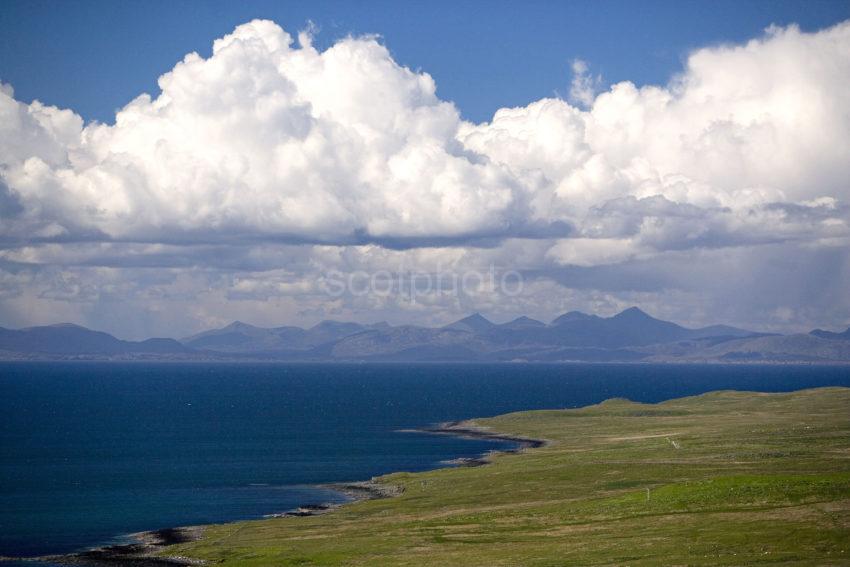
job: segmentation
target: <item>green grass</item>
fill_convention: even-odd
[[[167,555],[185,555],[224,565],[520,565],[527,566],[639,564],[690,565],[727,564],[850,564],[850,388],[825,388],[786,394],[719,392],[649,406],[617,399],[577,410],[521,412],[472,422],[490,430],[551,440],[547,446],[514,455],[499,455],[487,466],[388,475],[380,480],[405,487],[400,497],[350,504],[323,516],[275,519],[211,526],[200,541],[167,549]]]

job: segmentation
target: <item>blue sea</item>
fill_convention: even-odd
[[[392,471],[416,471],[441,466],[441,461],[481,453],[505,444],[398,431],[442,422],[528,409],[580,407],[617,396],[648,403],[720,389],[783,391],[826,385],[850,386],[850,368],[837,366],[604,365],[334,364],[1,363],[0,368],[0,556],[30,556],[68,552],[120,540],[128,533],[159,528],[255,518],[292,509],[302,504],[344,501],[343,495],[311,486],[320,483],[363,480]]]

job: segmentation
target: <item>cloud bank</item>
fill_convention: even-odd
[[[159,95],[142,94],[116,113],[114,124],[85,123],[74,111],[15,100],[11,85],[0,88],[0,313],[12,323],[34,321],[65,310],[76,320],[103,321],[102,302],[124,296],[149,307],[168,295],[194,328],[225,319],[251,301],[302,297],[274,314],[281,319],[357,313],[408,314],[424,307],[352,298],[330,301],[314,288],[326,270],[396,269],[431,270],[438,264],[458,269],[489,264],[520,270],[535,282],[521,298],[435,298],[428,316],[440,321],[472,306],[506,312],[555,310],[567,303],[614,309],[626,301],[656,304],[681,294],[677,315],[695,311],[695,296],[722,306],[732,291],[703,279],[703,287],[682,275],[707,257],[737,258],[729,264],[747,271],[740,258],[827,258],[846,267],[850,216],[850,21],[810,34],[793,27],[773,28],[745,44],[713,46],[691,52],[681,72],[665,86],[638,86],[624,81],[598,93],[601,80],[584,61],[574,60],[571,100],[543,99],[524,107],[499,109],[488,123],[467,123],[453,104],[440,99],[432,76],[400,66],[376,37],[349,37],[320,52],[307,31],[293,38],[273,22],[256,20],[215,41],[210,58],[191,53],[159,79]],[[800,293],[816,284],[790,281],[774,293],[773,304],[745,317],[781,327],[789,308],[797,319],[837,322],[850,316],[847,293],[831,292],[833,312]],[[189,304],[199,289],[220,291],[219,303],[235,302],[233,309]],[[837,274],[821,270],[808,276],[824,285]],[[167,327],[154,313],[147,330]]]

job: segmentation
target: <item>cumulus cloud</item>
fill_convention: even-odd
[[[15,220],[4,223],[4,235],[22,240],[66,239],[184,242],[266,239],[344,244],[373,241],[399,246],[418,246],[474,238],[561,236],[587,221],[585,215],[614,199],[660,197],[711,211],[722,206],[747,215],[753,207],[823,197],[846,198],[850,134],[846,117],[850,102],[842,81],[850,74],[850,26],[845,24],[811,35],[794,28],[775,29],[745,45],[703,49],[690,55],[685,71],[666,88],[620,83],[594,98],[596,83],[582,60],[574,61],[573,97],[589,108],[582,110],[560,100],[542,100],[526,107],[499,110],[490,123],[474,125],[462,121],[455,106],[436,97],[433,78],[399,66],[374,38],[345,38],[322,53],[314,49],[308,32],[300,33],[299,45],[272,21],[254,21],[215,41],[211,58],[192,53],[159,79],[159,96],[141,95],[117,113],[114,124],[86,124],[72,111],[16,101],[9,86],[0,91],[2,178],[4,211],[22,209]]]
[[[117,281],[150,267],[171,272],[185,290],[194,285],[221,290],[204,313],[193,307],[197,325],[217,319],[212,304],[298,297],[288,315],[361,309],[385,312],[423,308],[350,297],[332,303],[316,294],[316,282],[326,270],[384,269],[389,264],[428,271],[438,264],[460,270],[492,264],[521,270],[534,280],[526,298],[443,298],[428,317],[440,318],[473,305],[542,313],[544,289],[563,298],[578,289],[587,305],[618,307],[625,293],[697,293],[669,273],[708,253],[748,255],[754,249],[833,251],[850,237],[850,21],[814,33],[775,27],[745,44],[706,47],[690,53],[681,72],[664,87],[621,82],[600,93],[601,80],[583,60],[574,59],[570,101],[543,98],[524,107],[499,109],[488,123],[469,124],[452,103],[438,99],[432,76],[400,66],[375,37],[347,37],[322,52],[313,47],[310,29],[293,38],[273,22],[256,20],[215,41],[209,58],[191,53],[159,79],[158,95],[142,94],[116,113],[114,124],[85,123],[74,111],[16,100],[12,86],[0,85],[0,276],[6,297],[28,297],[26,305],[75,301],[94,304],[105,298],[164,289],[162,284]],[[43,275],[58,268],[85,272],[87,285]],[[23,274],[31,274],[39,294],[17,292]],[[19,320],[22,301],[0,313]],[[113,283],[109,293],[94,282],[96,275]],[[601,296],[589,296],[584,282],[593,282]],[[652,265],[658,274],[635,267]]]
[[[783,238],[790,232],[808,232],[812,239],[825,232],[847,234],[847,211],[838,206],[831,216],[806,223],[803,215],[775,215],[779,202],[802,206],[821,197],[846,203],[850,190],[847,181],[850,170],[850,92],[843,86],[850,75],[850,24],[846,23],[810,35],[794,27],[770,29],[764,37],[740,46],[726,46],[701,49],[690,55],[684,72],[667,87],[637,87],[631,83],[619,83],[595,98],[586,112],[558,99],[541,100],[526,107],[499,110],[490,123],[462,127],[461,138],[468,148],[509,166],[527,185],[548,187],[531,199],[535,215],[566,218],[583,229],[574,236],[604,238],[622,236],[623,225],[662,246],[706,245],[706,239],[692,237],[700,232],[715,233],[709,241],[729,245],[760,239]],[[659,239],[659,226],[675,227],[676,219],[686,218],[691,230],[684,234],[680,229]],[[581,64],[576,75],[581,78],[587,67]],[[646,214],[650,204],[657,214]]]
[[[254,21],[215,41],[212,56],[205,60],[193,52],[159,79],[160,96],[141,95],[117,113],[114,125],[93,124],[83,127],[81,119],[69,111],[15,101],[9,88],[0,93],[5,143],[0,148],[4,179],[31,213],[14,227],[19,238],[100,235],[102,239],[150,241],[164,240],[181,241],[276,237],[282,239],[341,243],[382,238],[439,237],[449,238],[508,233],[527,221],[525,192],[503,166],[468,154],[454,136],[461,121],[454,105],[437,99],[432,77],[396,65],[386,48],[372,38],[346,38],[320,54],[304,32],[297,48],[288,34],[271,21]]]

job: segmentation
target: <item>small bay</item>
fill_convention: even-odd
[[[167,527],[257,518],[308,504],[342,502],[346,497],[316,484],[362,480],[394,471],[417,471],[442,466],[443,461],[509,446],[505,443],[399,431],[449,421],[529,409],[579,407],[617,396],[648,403],[720,389],[783,391],[830,385],[850,386],[850,368],[843,366],[786,365],[642,365],[588,364],[551,365],[505,364],[239,364],[89,363],[0,363],[0,556],[33,556],[66,552],[122,540],[128,533]]]

